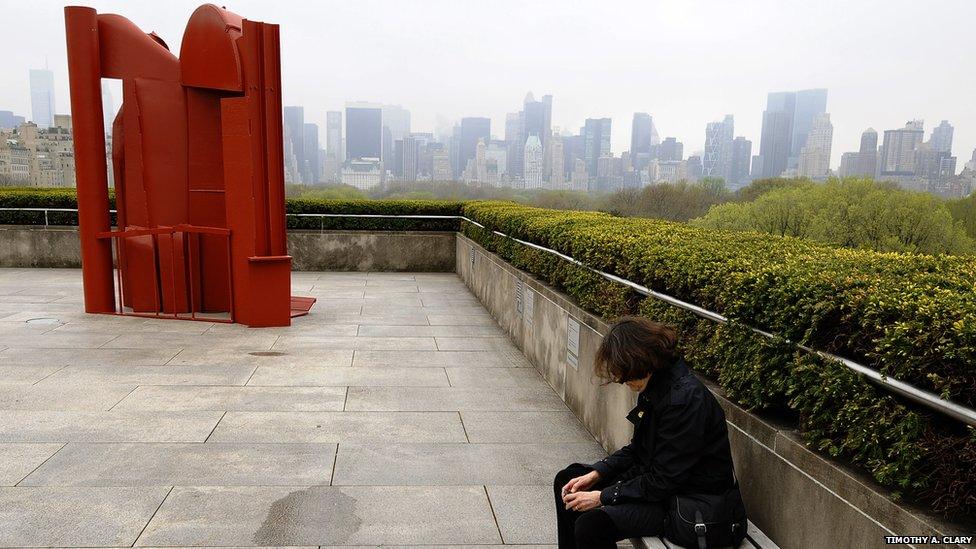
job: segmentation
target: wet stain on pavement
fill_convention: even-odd
[[[362,523],[356,512],[356,500],[334,488],[310,488],[304,490],[294,491],[272,503],[262,524],[252,537],[252,541],[255,545],[272,546],[335,544],[343,544],[358,531]]]

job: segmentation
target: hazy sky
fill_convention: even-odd
[[[661,136],[675,136],[684,143],[686,156],[703,147],[705,124],[728,113],[735,115],[736,134],[753,140],[753,154],[758,153],[762,111],[767,91],[828,87],[828,107],[834,127],[832,166],[837,167],[842,152],[857,150],[860,133],[870,125],[879,131],[900,127],[911,118],[924,118],[926,134],[944,118],[956,127],[953,150],[962,166],[976,146],[976,67],[973,43],[976,0],[648,0],[633,2],[410,0],[388,1],[238,1],[228,2],[225,7],[251,19],[281,24],[284,104],[305,106],[306,120],[324,127],[325,111],[341,109],[347,101],[358,100],[400,104],[411,111],[413,131],[426,131],[464,116],[491,116],[493,134],[503,138],[505,113],[518,110],[527,91],[553,95],[553,124],[576,131],[587,117],[612,117],[614,154],[629,148],[631,114],[637,111],[651,112]],[[49,65],[55,74],[57,112],[69,112],[62,2],[39,0],[0,0],[4,49],[0,71],[0,109],[29,116],[28,69]],[[147,32],[155,30],[177,52],[186,20],[198,3],[172,0],[162,2],[89,1],[99,11],[123,14]]]

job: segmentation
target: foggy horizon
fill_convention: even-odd
[[[821,3],[753,1],[730,5],[718,2],[588,3],[576,4],[499,2],[489,6],[447,2],[267,3],[248,0],[224,4],[233,12],[281,26],[283,104],[305,107],[305,121],[318,124],[323,139],[326,111],[342,110],[347,102],[366,101],[398,105],[410,111],[412,132],[433,132],[466,116],[490,117],[492,134],[502,139],[506,113],[519,111],[526,93],[553,96],[552,126],[575,133],[587,118],[612,118],[612,151],[618,155],[629,148],[633,112],[651,113],[662,140],[670,135],[684,143],[686,156],[704,148],[705,124],[733,114],[736,134],[747,137],[757,152],[767,92],[827,88],[827,109],[834,127],[830,167],[837,168],[842,153],[858,150],[861,132],[871,126],[881,134],[914,118],[925,120],[925,138],[942,119],[956,127],[952,153],[964,164],[976,146],[976,110],[969,104],[976,91],[976,76],[966,69],[968,27],[976,13],[976,4],[955,0],[925,4],[898,2]],[[3,0],[0,4],[10,20],[20,22],[6,33],[10,48],[0,80],[0,108],[30,118],[29,69],[47,66],[54,72],[57,113],[70,113],[62,1],[19,3]],[[147,32],[156,31],[178,55],[184,25],[199,2],[177,1],[152,5],[114,1],[86,2],[100,12],[120,13]]]

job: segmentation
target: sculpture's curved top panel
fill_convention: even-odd
[[[240,59],[236,41],[242,34],[242,20],[241,16],[211,4],[206,4],[196,9],[189,19],[182,41],[180,62],[182,83],[186,86],[242,92],[243,82]]]
[[[179,61],[166,47],[161,41],[144,32],[126,18],[115,14],[99,14],[97,18],[98,24],[99,53],[101,66],[101,76],[109,78],[145,78],[177,82],[179,78]]]

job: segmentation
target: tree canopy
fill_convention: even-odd
[[[966,234],[962,222],[953,218],[945,202],[932,195],[907,191],[869,179],[848,178],[830,180],[823,184],[806,182],[778,185],[749,202],[730,202],[712,207],[706,215],[691,222],[703,227],[755,232],[809,239],[849,248],[862,248],[883,251],[962,254],[974,253],[976,242]]]

